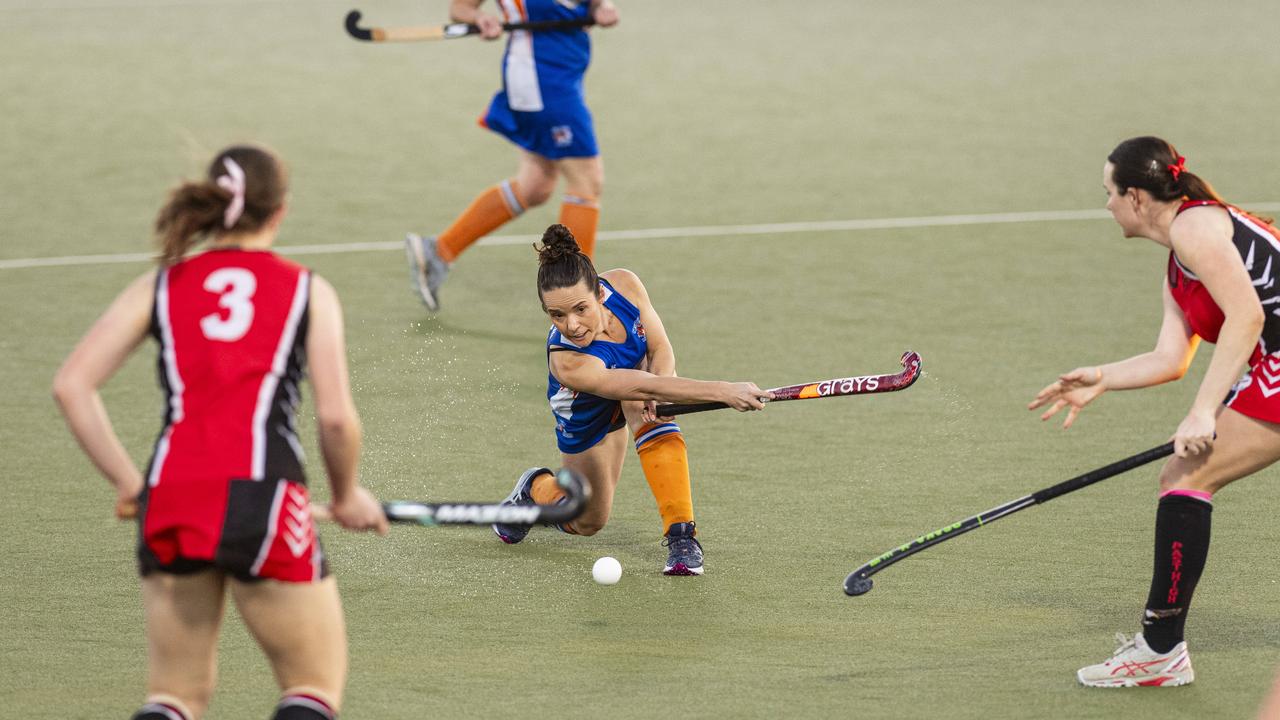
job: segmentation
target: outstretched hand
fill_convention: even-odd
[[[1102,372],[1100,367],[1082,367],[1061,375],[1058,380],[1042,389],[1028,406],[1028,410],[1034,410],[1047,405],[1051,405],[1041,416],[1041,421],[1046,421],[1064,408],[1069,408],[1062,427],[1066,429],[1072,425],[1080,410],[1105,391],[1106,387],[1102,381]]]

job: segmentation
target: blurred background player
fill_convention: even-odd
[[[327,282],[270,251],[286,211],[287,180],[281,161],[264,149],[238,145],[216,155],[204,181],[181,184],[158,215],[156,226],[162,248],[159,268],[142,275],[125,289],[66,359],[54,382],[54,396],[80,446],[116,489],[116,516],[140,518],[138,554],[148,645],[147,703],[133,717],[142,720],[191,720],[204,714],[215,683],[217,642],[227,587],[249,630],[268,657],[283,694],[273,717],[285,720],[334,718],[348,672],[345,627],[338,591],[312,524],[301,449],[294,427],[301,378],[309,365],[322,451],[331,484],[333,516],[345,529],[387,531],[379,503],[357,483],[356,471],[362,431],[349,389],[341,312],[335,292]],[[149,334],[159,345],[159,379],[165,398],[165,419],[145,479],[121,445],[97,392]],[[211,237],[208,251],[183,259],[187,251],[202,238]]]
[[[722,402],[740,411],[763,409],[762,398],[772,397],[754,384],[691,380],[675,376],[675,355],[662,323],[637,275],[620,268],[599,274],[566,227],[554,224],[545,232],[539,253],[538,290],[542,306],[554,325],[547,338],[548,392],[563,466],[581,473],[593,489],[585,512],[572,522],[558,527],[567,534],[594,535],[606,525],[627,449],[623,427],[629,427],[644,474],[658,505],[669,555],[663,572],[668,575],[702,575],[703,553],[695,531],[686,445],[678,425],[654,414],[657,402]],[[509,504],[553,504],[564,497],[548,467],[526,470],[505,502]],[[493,529],[505,543],[519,543],[530,527],[496,524]]]
[[[1213,494],[1231,482],[1267,467],[1280,458],[1280,348],[1280,317],[1263,309],[1280,301],[1272,273],[1280,269],[1280,234],[1270,223],[1225,203],[1206,182],[1186,170],[1185,161],[1168,142],[1152,136],[1125,140],[1109,155],[1102,174],[1108,208],[1126,237],[1144,237],[1170,249],[1163,289],[1163,320],[1154,351],[1109,364],[1072,370],[1042,390],[1028,406],[1031,410],[1051,403],[1042,420],[1068,407],[1064,427],[1069,427],[1080,410],[1105,391],[1148,387],[1183,377],[1201,338],[1217,345],[1190,410],[1173,435],[1175,454],[1162,469],[1156,521],[1154,570],[1141,629],[1133,638],[1121,638],[1120,647],[1108,661],[1078,670],[1078,680],[1087,686],[1169,686],[1190,683],[1194,677],[1184,638],[1184,626],[1192,595],[1205,565],[1209,543]]]
[[[570,229],[589,258],[593,255],[604,175],[590,111],[585,102],[582,82],[590,61],[591,43],[585,28],[539,32],[515,31],[510,34],[503,60],[503,84],[479,124],[502,135],[520,148],[516,174],[481,193],[449,226],[436,236],[407,235],[405,243],[413,288],[429,311],[439,310],[439,291],[452,263],[471,244],[532,207],[544,204],[552,195],[560,175],[567,181],[558,221]],[[497,0],[503,19],[479,10],[483,0],[453,0],[449,8],[452,21],[477,24],[484,38],[492,40],[502,36],[502,22],[548,21],[592,18],[597,25],[608,27],[618,23],[618,11],[610,0]]]

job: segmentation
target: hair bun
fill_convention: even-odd
[[[561,224],[553,224],[547,228],[542,238],[542,247],[537,249],[539,256],[539,262],[543,265],[555,262],[563,258],[577,254],[581,252],[578,243],[569,229]]]

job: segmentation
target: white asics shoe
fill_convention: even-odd
[[[439,308],[439,290],[449,272],[449,265],[439,257],[436,251],[436,237],[423,237],[410,232],[405,238],[405,247],[410,273],[412,288],[429,311],[436,312]]]
[[[1077,671],[1077,678],[1082,685],[1093,687],[1127,687],[1150,686],[1162,687],[1186,685],[1193,681],[1194,675],[1185,640],[1166,653],[1158,653],[1150,648],[1140,632],[1130,638],[1119,632],[1116,637],[1119,647],[1110,658],[1102,663],[1085,667]]]

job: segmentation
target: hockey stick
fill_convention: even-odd
[[[1031,506],[1047,502],[1057,497],[1080,489],[1172,454],[1174,450],[1174,442],[1169,442],[1020,498],[916,538],[873,559],[848,575],[843,586],[846,594],[852,596],[862,595],[871,590],[873,583],[870,576],[897,562],[918,552]]]
[[[902,371],[894,374],[840,378],[775,388],[769,391],[776,395],[770,402],[890,392],[906,389],[918,379],[921,369],[921,357],[913,351],[907,351],[901,356]],[[727,408],[727,404],[716,402],[658,405],[655,413],[659,418]]]
[[[356,40],[372,42],[427,41],[459,38],[480,33],[478,25],[464,23],[456,23],[432,26],[415,26],[363,28],[359,26],[362,14],[359,10],[351,10],[345,18],[345,29]],[[590,18],[580,19],[505,23],[502,28],[508,32],[519,30],[538,31],[569,30],[583,28],[594,24],[594,20]]]
[[[563,467],[556,474],[557,484],[568,494],[567,503],[552,505],[505,505],[494,503],[425,503],[409,501],[395,501],[382,504],[388,521],[398,523],[413,523],[426,526],[443,525],[489,525],[495,523],[527,525],[564,523],[572,520],[582,513],[590,494],[589,487],[580,475]],[[311,510],[314,519],[330,522],[333,518],[329,506],[312,503]]]

